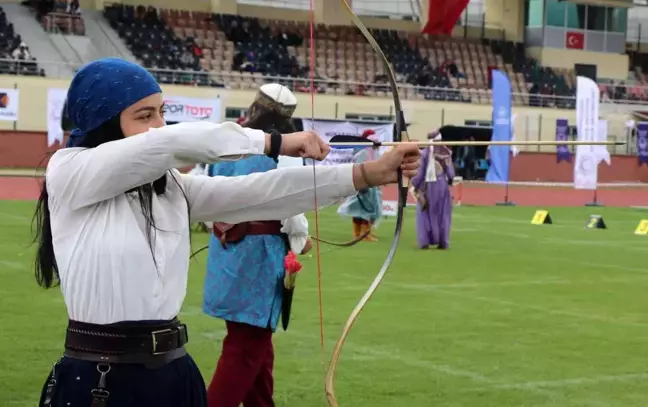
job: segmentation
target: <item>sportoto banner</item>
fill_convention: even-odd
[[[315,130],[327,143],[334,135],[346,135],[361,136],[364,131],[370,129],[375,132],[374,137],[382,142],[393,141],[393,124],[379,124],[373,125],[365,123],[356,123],[348,121],[334,121],[318,120],[302,119],[303,130]],[[331,150],[325,160],[316,162],[316,165],[332,165],[353,162],[353,148],[348,148],[340,149],[336,148]],[[306,164],[311,166],[312,160],[307,159]]]
[[[221,102],[219,98],[208,99],[206,98],[193,98],[169,96],[164,99],[166,109],[165,116],[166,121],[171,122],[180,122],[206,120],[220,122],[221,110]],[[50,146],[58,142],[62,142],[64,133],[61,127],[61,115],[66,99],[67,93],[67,89],[53,88],[49,88],[47,98],[47,113],[48,145]],[[17,90],[15,96],[8,99],[15,99],[17,104]],[[2,115],[2,111],[0,106],[0,115]]]
[[[49,88],[47,94],[47,107],[46,111],[47,133],[48,146],[51,146],[57,143],[61,144],[63,141],[64,132],[62,128],[62,115],[67,95],[67,89],[57,88]]]
[[[207,120],[209,121],[220,122],[221,104],[220,98],[194,98],[170,96],[166,96],[164,101],[165,103],[165,118],[167,122],[181,122]]]
[[[0,120],[5,121],[18,121],[19,99],[19,90],[10,88],[2,88],[0,91]]]

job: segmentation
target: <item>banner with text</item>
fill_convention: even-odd
[[[62,115],[67,95],[67,89],[57,88],[49,88],[47,94],[47,107],[46,112],[47,136],[48,146],[51,146],[57,143],[62,144],[63,140],[64,132],[62,128]]]
[[[18,121],[19,99],[19,90],[11,88],[2,88],[0,91],[0,121]]]
[[[363,124],[346,121],[331,121],[302,119],[303,130],[315,130],[327,143],[334,135],[346,135],[361,136],[365,130],[370,129],[376,133],[371,137],[373,137],[382,142],[393,141],[393,124],[378,124],[374,125],[362,123]],[[325,160],[316,162],[316,165],[332,165],[353,162],[353,148],[345,149],[333,148],[329,153]],[[306,165],[312,165],[312,160],[306,160]],[[385,150],[384,146],[381,150]]]
[[[595,82],[588,78],[580,76],[577,79],[576,109],[578,141],[597,141],[600,126],[599,119],[600,90]],[[576,148],[576,158],[574,168],[574,189],[587,189],[594,190],[597,186],[598,164],[600,162],[599,155],[600,151],[593,145],[578,145]]]
[[[221,110],[221,103],[220,98],[193,98],[185,97],[165,96],[164,100],[165,104],[165,120],[168,122],[181,122],[207,120],[207,121],[220,122]]]
[[[648,122],[639,122],[637,125],[637,143],[638,161],[638,165],[648,164]]]
[[[597,126],[599,114],[600,92],[597,85],[591,79],[579,76],[577,79],[576,111],[577,119],[577,137],[578,141],[592,141],[596,139]],[[594,146],[590,145],[578,145],[576,148],[576,158],[574,168],[574,187],[577,189],[596,189],[597,183],[597,164],[595,156]]]
[[[568,123],[568,119],[556,119],[556,142],[564,141],[568,141],[569,127]],[[559,144],[556,146],[557,162],[558,164],[562,161],[572,162],[572,158],[571,153],[568,146],[563,144]]]
[[[492,73],[493,104],[492,117],[493,122],[492,133],[492,141],[510,141],[512,136],[511,105],[511,85],[507,76],[502,71],[494,70]],[[489,147],[491,161],[486,176],[486,182],[496,183],[508,182],[511,156],[511,146],[500,146],[494,145]]]

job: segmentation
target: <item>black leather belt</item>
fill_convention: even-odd
[[[107,325],[100,325],[84,323],[70,320],[68,324],[65,344],[66,356],[79,359],[111,363],[131,363],[151,365],[162,365],[187,354],[184,346],[188,341],[188,334],[186,325],[175,319],[168,322],[156,324],[129,322]]]

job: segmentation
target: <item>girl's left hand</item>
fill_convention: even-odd
[[[398,182],[398,176],[397,172],[400,168],[404,177],[410,179],[417,175],[420,164],[420,151],[417,143],[408,143],[406,142],[395,146],[376,160],[365,162],[365,174],[363,174],[361,169],[357,164],[354,169],[355,173],[357,168],[358,177],[354,176],[354,183],[357,190],[364,189],[368,187],[380,186]]]
[[[303,255],[308,253],[312,248],[312,242],[311,238],[308,238],[304,247],[300,254]]]

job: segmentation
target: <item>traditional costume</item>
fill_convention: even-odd
[[[353,237],[356,238],[365,235],[364,241],[378,241],[373,233],[373,229],[382,214],[382,199],[380,187],[372,187],[358,192],[355,196],[347,198],[338,209],[338,214],[345,216],[349,216],[353,218]],[[354,150],[354,163],[360,163],[368,161],[372,161],[378,158],[378,149],[364,147]],[[375,131],[368,129],[363,132],[362,137],[371,140],[375,140]]]
[[[413,193],[417,200],[417,230],[418,246],[423,249],[432,245],[442,249],[448,249],[453,205],[450,187],[455,174],[451,150],[445,146],[431,146],[422,151],[421,166],[418,173],[412,180]],[[441,133],[431,133],[428,138],[441,141]]]
[[[287,329],[293,288],[285,284],[286,276],[285,259],[289,251],[300,254],[309,240],[307,219],[301,214],[281,221],[251,222],[232,224],[215,222],[210,242],[204,293],[203,310],[208,315],[225,320],[227,332],[215,372],[208,390],[208,402],[210,407],[238,407],[242,402],[245,407],[258,407],[273,406],[273,375],[274,353],[272,338],[281,315],[284,329]],[[249,116],[243,126],[261,129],[268,133],[274,129],[282,132],[293,131],[291,117],[296,107],[297,99],[289,89],[279,84],[267,84],[262,86],[249,110]],[[275,170],[278,162],[268,157],[254,156],[234,162],[220,163],[209,166],[209,175],[231,177]]]
[[[257,162],[265,161],[266,137],[263,131],[243,128],[233,123],[190,122],[154,128],[142,134],[124,138],[120,128],[121,112],[144,98],[161,92],[156,80],[140,66],[118,59],[110,58],[95,61],[81,68],[73,79],[68,92],[68,112],[76,127],[68,146],[53,154],[47,166],[41,202],[45,202],[50,245],[42,245],[39,249],[50,249],[55,259],[53,268],[58,278],[69,316],[64,357],[55,364],[43,388],[40,406],[177,407],[198,407],[206,405],[206,389],[198,368],[184,347],[188,340],[187,327],[176,319],[186,294],[190,250],[189,227],[191,221],[247,222],[289,218],[313,208],[313,170],[309,168],[292,168],[233,178],[181,174],[175,169],[202,162],[212,163],[222,159],[252,154]],[[318,197],[324,205],[355,193],[352,165],[317,167]],[[99,129],[122,134],[89,146],[83,142],[95,137]],[[245,298],[255,298],[260,293],[248,291]],[[258,250],[271,256],[269,248],[262,245]],[[145,196],[148,210],[144,210],[141,196]],[[156,228],[150,229],[151,218],[155,219]],[[220,287],[221,292],[226,292],[232,287]],[[278,307],[273,306],[273,319]],[[280,261],[277,253],[272,261]],[[276,288],[281,282],[277,275]]]

